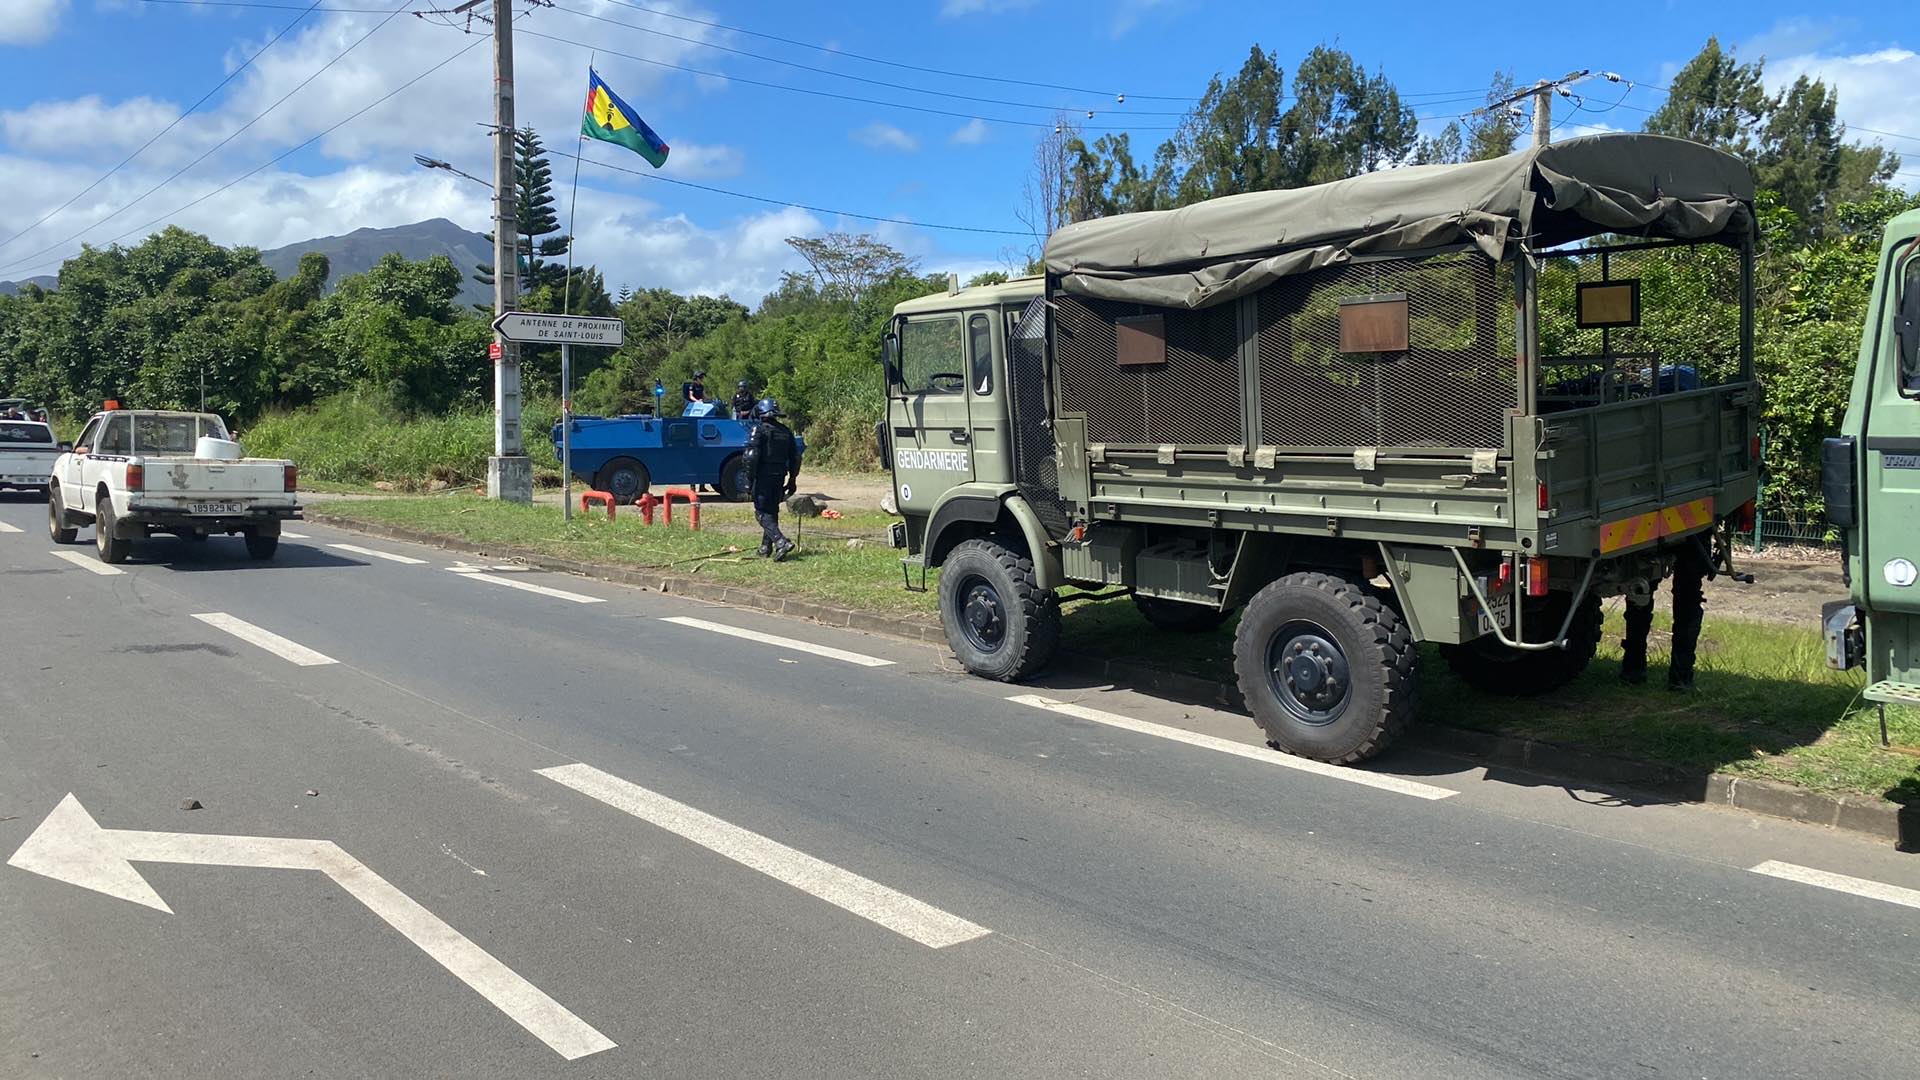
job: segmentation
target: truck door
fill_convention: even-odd
[[[1878,360],[1866,418],[1861,500],[1861,572],[1868,609],[1875,614],[1920,614],[1920,582],[1915,581],[1920,559],[1920,348],[1901,340],[1903,321],[1920,318],[1920,260],[1909,243],[1898,248],[1869,337],[1875,343]],[[1904,682],[1920,669],[1920,621],[1877,618],[1869,623],[1880,639],[1875,645]]]
[[[897,398],[889,405],[896,497],[903,512],[928,514],[948,489],[974,479],[973,438],[969,416],[969,372],[962,315],[944,314],[908,317],[899,328],[900,369],[905,398]]]

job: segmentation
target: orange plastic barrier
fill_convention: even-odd
[[[690,487],[668,487],[661,490],[661,504],[663,511],[663,523],[671,526],[673,519],[673,499],[678,498],[684,499],[688,503],[690,528],[696,531],[700,530],[700,497],[697,489]]]
[[[604,505],[609,520],[614,520],[616,511],[614,497],[608,492],[590,489],[582,492],[580,499],[580,509],[583,514],[587,513],[591,504],[598,503]]]

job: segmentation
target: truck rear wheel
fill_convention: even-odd
[[[1060,611],[1051,593],[1039,587],[1032,559],[993,540],[967,540],[954,547],[943,564],[939,582],[940,613],[947,640],[962,665],[972,674],[1000,681],[1014,681],[1034,674],[1050,661],[1057,647],[1060,633]]]
[[[1252,714],[1277,750],[1337,765],[1361,761],[1382,751],[1413,719],[1417,682],[1417,649],[1399,615],[1353,580],[1317,571],[1286,575],[1263,588],[1244,608],[1235,641],[1235,667],[1240,689]]]
[[[1441,645],[1439,650],[1456,676],[1480,692],[1517,697],[1539,695],[1561,688],[1579,676],[1593,659],[1601,636],[1603,619],[1600,599],[1590,592],[1582,601],[1569,628],[1566,648],[1535,651],[1511,649],[1489,633],[1468,643]],[[1522,631],[1529,642],[1551,640],[1565,620],[1573,598],[1569,592],[1551,592],[1547,597],[1527,600]]]
[[[1231,612],[1203,605],[1134,594],[1133,601],[1141,616],[1155,628],[1164,631],[1184,633],[1198,633],[1216,629],[1230,616]]]
[[[244,533],[245,546],[250,557],[259,560],[267,560],[273,558],[276,553],[280,538],[278,534],[265,534],[257,530],[250,530]]]
[[[49,488],[48,505],[49,529],[51,541],[58,544],[73,544],[77,537],[77,529],[72,523],[65,509],[58,486]]]
[[[599,472],[594,480],[596,488],[611,494],[617,503],[624,505],[631,504],[648,491],[650,484],[650,474],[642,463],[630,457],[621,457],[608,462]]]
[[[722,466],[717,487],[723,498],[731,502],[745,501],[749,496],[751,486],[745,454],[737,454],[728,458]]]
[[[99,559],[104,563],[113,564],[124,563],[130,553],[131,541],[118,535],[117,524],[110,500],[103,493],[97,500],[95,514],[96,547]]]

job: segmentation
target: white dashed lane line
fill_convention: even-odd
[[[371,557],[408,565],[426,565],[426,560],[386,552],[351,544],[339,543],[328,544],[331,548],[367,557]]]
[[[295,532],[285,531],[283,530],[280,535],[283,539],[304,540],[312,539],[308,535]]]
[[[125,573],[119,567],[103,563],[96,558],[73,551],[53,551],[49,554],[93,573],[103,576],[115,576]]]
[[[1920,891],[1875,881],[1811,868],[1775,860],[1768,860],[1750,868],[1751,872],[1913,908],[1920,909]]]
[[[603,603],[605,599],[566,591],[463,568],[447,568],[463,579],[482,582],[582,604]]]
[[[336,664],[337,660],[225,613],[194,613],[193,618],[300,666],[318,666]]]
[[[18,534],[24,531],[19,528],[4,522],[0,522],[0,534]]]
[[[536,770],[537,773],[631,815],[935,950],[985,936],[992,931],[910,896],[584,763]]]
[[[1160,724],[1135,719],[1037,695],[1015,695],[1008,701],[1092,722],[1242,757],[1269,765],[1292,769],[1426,800],[1446,799],[1459,793],[1453,790],[1389,775],[1324,763],[1290,755],[1274,750]]]
[[[795,639],[777,636],[691,617],[668,617],[661,620],[672,624],[706,631],[867,667],[891,666],[893,661]]]

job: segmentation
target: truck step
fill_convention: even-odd
[[[1920,684],[1887,680],[1875,683],[1866,688],[1863,695],[1866,701],[1920,705]]]

